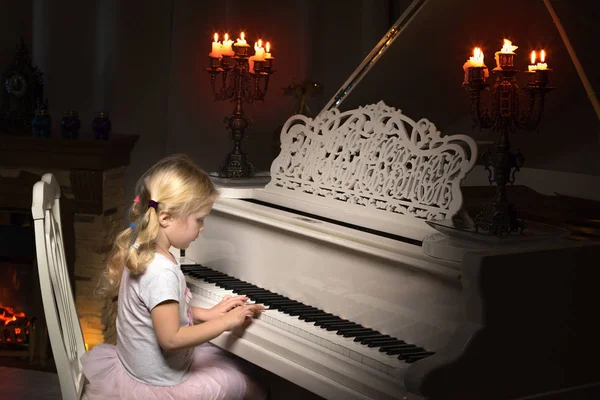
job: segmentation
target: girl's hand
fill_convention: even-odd
[[[215,319],[223,316],[236,307],[244,305],[248,301],[248,297],[244,296],[234,296],[226,295],[220,302],[211,308],[207,310],[202,316],[204,321]]]
[[[259,304],[245,304],[247,305],[240,306],[233,309],[223,316],[221,317],[224,323],[224,331],[230,331],[241,326],[246,322],[248,318],[252,318],[261,311],[265,309],[265,307]]]

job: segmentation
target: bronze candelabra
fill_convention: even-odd
[[[270,57],[260,61],[254,60],[254,65],[251,71],[249,67],[248,45],[243,46],[237,45],[232,46],[235,56],[210,57],[210,65],[206,69],[210,75],[212,89],[216,100],[232,100],[235,104],[233,115],[224,118],[224,123],[231,133],[231,137],[234,143],[233,149],[227,156],[224,164],[218,173],[220,178],[245,178],[254,176],[254,167],[248,158],[247,154],[241,150],[241,143],[245,136],[245,132],[252,124],[252,119],[244,115],[243,103],[251,103],[255,100],[264,100],[268,87],[270,75],[275,72],[272,68],[274,58]],[[218,74],[222,75],[221,85],[218,90],[216,82]]]
[[[491,86],[486,81],[486,66],[467,67],[463,87],[469,92],[471,103],[471,115],[476,126],[480,129],[491,129],[501,134],[493,149],[487,149],[482,155],[482,161],[489,175],[490,184],[496,183],[496,193],[475,218],[475,230],[498,236],[524,231],[524,222],[518,215],[518,210],[508,199],[506,193],[506,185],[514,183],[516,173],[523,166],[524,158],[520,152],[514,153],[510,151],[509,133],[521,129],[529,131],[537,130],[541,119],[544,106],[545,95],[554,88],[548,85],[549,69],[541,69],[528,72],[531,77],[525,88],[520,90],[516,80],[517,71],[514,66],[514,52],[506,53],[498,52],[497,66],[493,71],[496,80],[490,89],[491,105],[489,109],[481,110],[481,92]],[[526,93],[527,97],[526,111],[522,111],[519,102],[520,96]]]

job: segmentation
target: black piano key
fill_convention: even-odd
[[[336,331],[337,335],[342,335],[344,332],[364,328],[362,325],[354,323],[345,325],[330,325],[324,328],[327,330],[330,331]]]
[[[331,315],[331,314],[319,309],[315,309],[317,310],[311,310],[298,314],[300,315],[300,319],[304,319],[310,317],[310,316],[323,315],[328,314],[326,315]],[[296,312],[293,312],[293,311],[289,314],[292,315]]]
[[[359,329],[364,328],[360,325],[352,322],[347,323],[349,324],[333,324],[325,326],[322,327],[329,331],[337,331],[343,329],[348,330]]]
[[[350,330],[342,334],[343,337],[353,337],[361,334],[365,334],[371,332],[377,332],[369,328],[364,328],[362,329]]]
[[[250,288],[256,288],[256,286],[250,283],[243,281],[239,281],[235,282],[232,282],[224,283],[224,287],[227,289]]]
[[[325,327],[334,324],[354,324],[354,323],[345,319],[343,319],[338,316],[333,315],[333,317],[335,317],[338,319],[329,319],[325,320],[317,321],[319,323],[315,323],[315,325]]]
[[[253,295],[249,295],[249,297],[252,296],[251,298],[255,299],[257,302],[265,300],[272,300],[281,299],[282,296],[281,295],[273,294],[255,294],[257,295],[251,294]]]
[[[379,349],[380,352],[385,352],[391,349],[408,349],[417,347],[416,345],[404,343],[402,340],[403,343],[399,344],[387,345],[381,346]]]
[[[395,355],[404,354],[409,352],[413,349],[409,348],[390,348],[384,352],[389,355]],[[382,351],[381,348],[380,351]]]
[[[277,302],[280,300],[274,299],[268,299],[264,300],[264,298],[261,303],[270,306],[277,306],[279,310],[279,307],[281,307],[281,303]]]
[[[300,319],[304,320],[308,317],[316,315],[322,315],[327,314],[326,312],[322,310],[316,309],[317,310],[302,311],[300,310],[290,311],[289,315],[293,316],[298,315]]]
[[[220,274],[224,274],[221,272],[209,269],[194,269],[196,270],[192,270],[186,271],[186,274],[190,274],[190,275],[194,274],[201,275]]]
[[[300,319],[304,319],[305,322],[311,322],[322,321],[332,319],[338,319],[340,318],[330,313],[328,313],[322,312],[324,313],[308,315],[304,318],[300,318]]]
[[[313,307],[309,306],[303,304],[296,301],[295,301],[284,304],[282,304],[282,310],[288,311],[301,310],[307,311],[312,310],[317,310]]]
[[[258,302],[258,299],[262,297],[268,296],[270,294],[265,292],[266,293],[244,293],[242,294],[246,296],[253,300]]]
[[[251,298],[256,298],[262,296],[267,296],[273,294],[273,295],[275,294],[267,291],[263,291],[265,292],[259,292],[255,293],[251,292],[244,292],[239,294],[242,294]]]
[[[354,338],[354,342],[359,342],[365,339],[377,337],[385,336],[389,337],[389,335],[383,335],[379,333],[374,332],[372,333],[365,334],[363,335],[359,335]]]
[[[181,267],[182,271],[186,272],[202,270],[210,270],[210,269],[199,264],[184,264],[186,265],[181,265]]]
[[[213,277],[220,277],[225,276],[225,274],[214,272],[194,272],[192,273],[188,274],[194,278],[203,280],[207,280]]]
[[[400,345],[405,344],[405,342],[392,337],[393,338],[386,339],[376,340],[368,342],[367,345],[369,347],[378,347],[387,346]]]
[[[358,329],[361,329],[361,325],[356,324],[356,326],[350,326],[342,327],[337,329],[336,334],[342,336],[347,332],[352,331],[354,331]]]
[[[414,362],[430,356],[436,353],[432,352],[422,352],[422,353],[418,355],[414,355],[406,358],[405,361],[405,362],[409,363],[413,363]]]
[[[326,315],[320,315],[308,317],[304,320],[307,322],[311,322],[316,326],[321,326],[325,322],[329,322],[342,321],[342,319],[338,316],[327,313]]]
[[[202,279],[206,282],[214,284],[220,281],[220,279],[225,278],[225,276],[220,276],[218,277],[205,277]],[[231,277],[226,277],[229,278]]]
[[[212,277],[211,279],[216,282],[227,281],[233,281],[238,282],[240,281],[236,278],[231,276],[225,275],[226,276],[218,277]]]
[[[270,304],[275,304],[279,306],[282,311],[286,310],[285,309],[285,306],[288,305],[288,306],[297,303],[293,300],[289,299],[284,299],[282,300],[276,300],[270,301]]]
[[[240,294],[249,295],[271,294],[275,294],[274,293],[262,288],[250,288],[252,289],[242,290],[239,292]]]
[[[291,303],[285,307],[291,310],[298,309],[305,309],[309,308],[312,309],[316,309],[316,308],[294,300],[294,303]]]
[[[389,335],[385,335],[381,334],[378,336],[374,336],[362,339],[361,342],[361,344],[367,345],[369,343],[373,341],[381,340],[386,339],[391,339],[393,338]]]
[[[235,293],[239,295],[245,295],[243,294],[249,290],[261,289],[255,286],[250,286],[252,287],[243,287],[231,288],[231,290]]]
[[[404,352],[399,354],[398,357],[398,359],[402,360],[410,357],[413,356],[422,354],[422,353],[426,351],[422,348],[418,347],[414,349],[412,349],[408,352]]]
[[[401,345],[397,345],[381,346],[378,351],[382,352],[395,351],[395,355],[396,354],[408,353],[412,351],[417,351],[420,349],[418,346],[410,344],[403,344]]]
[[[272,302],[293,302],[293,300],[288,298],[288,297],[276,294],[274,295],[278,297],[276,299],[275,297],[268,299],[268,300]]]
[[[221,287],[230,283],[236,283],[240,281],[236,278],[232,277],[223,277],[221,278],[214,278],[213,280],[215,284]]]

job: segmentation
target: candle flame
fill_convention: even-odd
[[[218,42],[219,35],[217,34],[219,33],[214,33],[214,42]]]
[[[243,40],[245,39],[245,35],[243,31],[240,33],[240,39]]]
[[[475,47],[473,51],[473,55],[469,60],[476,64],[480,64],[483,65],[484,57],[483,53],[479,47]]]
[[[258,39],[258,47],[261,48],[262,46],[262,40],[260,39]]]
[[[536,52],[534,51],[532,51],[531,56],[531,64],[535,64],[536,56]]]
[[[228,41],[229,40],[229,36],[228,33],[225,33],[224,36],[224,41]]]
[[[541,63],[544,63],[545,61],[545,51],[543,50],[541,50],[540,59],[541,59]]]
[[[515,51],[518,47],[519,46],[513,46],[511,41],[507,39],[503,39],[504,41],[503,48],[502,46],[501,52],[504,53],[511,53]]]
[[[266,53],[269,53],[270,51],[270,42],[267,42],[266,45]]]

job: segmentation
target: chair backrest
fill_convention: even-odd
[[[83,374],[80,359],[85,352],[85,348],[83,336],[76,310],[66,262],[60,215],[60,187],[55,177],[51,174],[46,174],[33,187],[32,213],[34,221],[35,236],[37,259],[41,292],[46,321],[54,358],[59,378],[63,400],[79,400],[83,393],[85,378]]]

